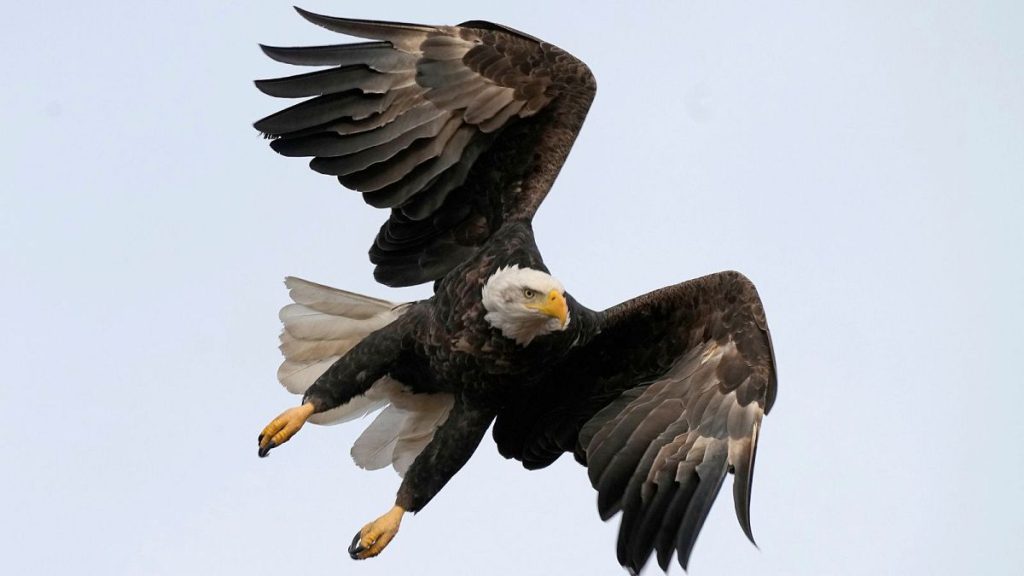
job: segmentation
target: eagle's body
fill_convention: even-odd
[[[544,467],[568,451],[589,470],[603,519],[623,511],[618,553],[621,565],[638,572],[655,549],[663,568],[677,549],[684,568],[699,530],[727,472],[735,472],[736,513],[748,537],[750,483],[760,421],[775,397],[774,361],[764,313],[752,283],[737,272],[720,273],[659,290],[598,313],[575,301],[546,270],[529,222],[554,181],[586,116],[596,85],[587,67],[564,51],[516,31],[480,21],[444,27],[337,19],[301,12],[309,20],[338,32],[371,38],[378,42],[307,48],[263,48],[273,58],[294,64],[335,66],[324,71],[257,83],[272,96],[313,98],[256,123],[283,155],[313,156],[312,167],[361,192],[371,205],[392,209],[370,252],[379,281],[392,286],[434,282],[434,296],[416,303],[398,305],[289,278],[294,303],[282,310],[284,363],[278,376],[288,389],[304,395],[302,406],[285,412],[260,435],[260,455],[289,439],[307,419],[319,423],[345,420],[384,408],[352,449],[356,463],[371,469],[391,465],[404,477],[393,509],[358,533],[350,551],[358,559],[378,554],[396,533],[402,513],[421,510],[470,457],[493,422],[498,451],[532,469]]]

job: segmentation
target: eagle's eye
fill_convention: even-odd
[[[535,295],[535,291],[529,288],[525,288],[523,291],[523,294],[526,299],[533,299]]]

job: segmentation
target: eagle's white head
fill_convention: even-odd
[[[498,269],[486,282],[482,291],[482,301],[487,312],[484,318],[493,327],[499,330],[503,336],[513,339],[520,345],[526,346],[536,337],[566,329],[570,321],[568,308],[562,284],[550,275],[538,270],[513,265]]]

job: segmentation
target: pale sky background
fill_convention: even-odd
[[[307,0],[302,7],[329,14],[443,24],[485,18],[521,29],[568,49],[591,66],[600,85],[587,125],[534,226],[548,265],[580,301],[599,309],[653,289],[723,269],[740,269],[758,285],[772,329],[779,370],[779,398],[763,429],[753,491],[753,523],[760,550],[747,543],[733,515],[729,480],[695,548],[691,575],[1024,574],[1024,423],[1021,419],[1024,303],[1024,2],[649,2],[352,2]],[[468,465],[378,559],[354,564],[344,551],[356,529],[391,506],[400,479],[391,471],[359,471],[347,454],[362,425],[307,429],[265,461],[256,457],[256,434],[268,419],[298,400],[276,384],[278,309],[288,301],[281,279],[288,274],[395,300],[424,297],[426,288],[398,291],[374,284],[365,252],[383,217],[333,181],[271,151],[250,124],[283,104],[254,90],[250,80],[298,71],[264,58],[256,44],[305,45],[346,41],[297,17],[286,2],[178,2],[19,2],[5,7],[0,30],[3,183],[0,187],[1,382],[0,565],[4,574],[245,575],[621,574],[613,553],[618,520],[601,523],[585,471],[567,457],[545,471],[529,472],[499,457],[489,437]]]

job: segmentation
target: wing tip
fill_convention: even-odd
[[[753,535],[750,511],[752,496],[753,475],[755,466],[758,440],[760,427],[760,418],[757,418],[753,424],[745,457],[730,468],[734,475],[733,484],[733,498],[737,519],[744,533],[750,542],[756,547],[758,546]]]
[[[394,45],[396,41],[402,45],[408,33],[421,34],[436,31],[437,27],[410,23],[336,17],[323,15],[309,11],[297,6],[293,6],[296,12],[304,19],[316,25],[335,32],[352,36],[366,38],[389,41]]]
[[[283,133],[275,129],[273,115],[271,115],[260,119],[253,123],[253,128],[257,130],[264,139],[270,139],[272,140],[278,138]]]
[[[335,32],[345,34],[349,34],[347,30],[349,24],[358,24],[358,21],[328,16],[312,12],[295,5],[293,5],[293,9],[304,19],[313,24]]]
[[[757,545],[753,535],[750,515],[751,477],[749,468],[738,470],[733,470],[734,475],[733,482],[733,497],[736,517],[741,528],[748,539],[756,547]]]
[[[258,46],[263,54],[267,56],[272,59],[277,60],[276,55],[280,49],[279,47],[272,46],[258,42]]]
[[[744,521],[740,521],[741,528],[749,541],[754,547],[760,549],[753,535],[751,525],[749,519],[749,515],[748,513],[745,523]]]
[[[275,46],[259,43],[258,45],[263,54],[272,60],[285,64],[300,65],[305,64],[300,60],[296,60],[295,54],[307,49],[299,48]]]
[[[308,21],[315,23],[316,18],[323,18],[325,17],[320,15],[304,9],[302,7],[295,5],[291,6],[300,16]]]
[[[253,81],[254,84],[257,89],[264,94],[275,97],[280,97],[280,94],[274,90],[274,79],[258,79]]]

